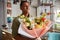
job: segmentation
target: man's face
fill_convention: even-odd
[[[30,7],[29,8],[29,3],[28,2],[24,2],[21,7],[21,10],[24,12],[29,13]]]

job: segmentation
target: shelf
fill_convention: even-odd
[[[42,3],[39,5],[44,6],[50,6],[54,4],[50,3]]]
[[[10,3],[12,2],[8,1],[6,2]]]
[[[60,24],[60,20],[55,20],[55,22],[59,22]]]
[[[57,29],[53,30],[53,32],[59,32],[60,34],[60,30],[55,30]]]
[[[6,8],[11,10],[13,8],[8,8],[8,7]]]
[[[10,34],[12,34],[12,29],[3,29],[1,30]]]
[[[8,0],[6,1],[11,3],[11,0]]]

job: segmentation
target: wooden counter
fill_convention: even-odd
[[[28,38],[21,35],[17,35],[15,38],[15,39],[12,37],[12,29],[2,29],[3,39],[4,40],[13,40],[17,39],[15,40],[36,40],[34,39]]]

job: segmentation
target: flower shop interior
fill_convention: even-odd
[[[32,22],[33,21],[33,23],[31,23],[31,25],[30,25],[32,29],[27,30],[27,29],[24,29],[24,31],[21,31],[21,34],[18,34],[23,36],[23,38],[21,36],[20,39],[19,38],[17,40],[33,40],[33,38],[36,38],[34,40],[60,40],[60,0],[0,0],[0,40],[16,40],[16,39],[12,36],[12,33],[13,31],[12,31],[12,24],[13,24],[13,21],[15,17],[19,16],[23,12],[20,10],[20,4],[23,1],[29,2],[29,5],[30,5],[30,11],[29,12],[30,15],[31,15],[31,18],[30,18],[31,19],[30,22]],[[30,36],[33,36],[33,37],[30,37]],[[34,26],[33,28],[32,26]],[[24,33],[24,31],[26,32]],[[24,36],[23,34],[25,34]],[[26,37],[25,39],[24,37]],[[26,34],[29,34],[29,35]],[[39,21],[39,20],[41,20]],[[47,22],[47,21],[49,21]],[[26,22],[26,23],[28,23]],[[50,22],[48,23],[48,22]],[[36,28],[34,29],[34,28]],[[21,21],[21,20],[20,20]],[[29,20],[28,21],[29,21]],[[43,21],[43,22],[42,22]],[[45,21],[46,21],[46,22]],[[16,25],[16,24],[15,24]],[[28,24],[27,24],[28,25]],[[33,32],[34,31],[34,32]],[[30,35],[30,36],[29,36]],[[29,36],[29,37],[28,36]],[[30,37],[30,38],[29,38]]]

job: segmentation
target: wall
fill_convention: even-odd
[[[4,1],[0,0],[0,40],[2,40],[2,32],[1,27],[2,29],[1,25],[3,25],[5,21],[4,18],[5,20],[4,14],[3,3],[3,2]]]
[[[5,24],[5,18],[4,7],[4,2],[1,0],[0,1],[0,28],[2,28],[1,25]]]
[[[56,0],[54,4],[54,21],[56,24],[60,24],[60,19],[59,17],[59,21],[57,17],[58,12],[56,11],[60,11],[60,0]],[[59,29],[60,31],[59,27],[60,29],[60,26],[56,26],[56,28],[54,24],[53,28],[55,29]]]
[[[30,13],[32,17],[36,17],[36,9],[34,7],[30,7]]]
[[[21,14],[21,9],[20,11],[19,3],[15,4],[14,5],[12,0],[12,17],[15,17]]]

